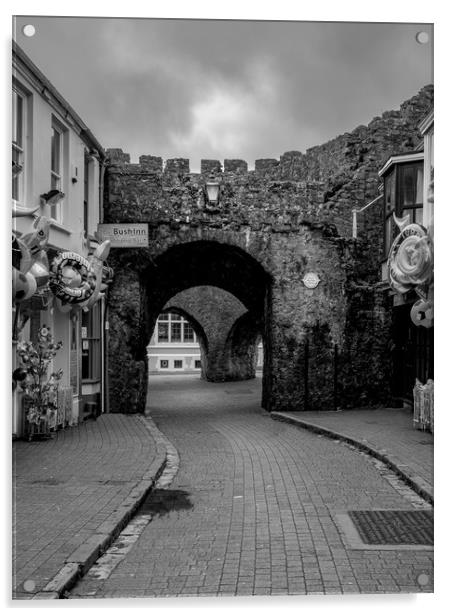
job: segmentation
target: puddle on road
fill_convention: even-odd
[[[142,504],[139,510],[139,514],[150,514],[151,516],[158,515],[160,517],[174,511],[193,509],[193,504],[189,498],[190,494],[183,490],[154,489],[147,497]]]

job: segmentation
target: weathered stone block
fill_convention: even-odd
[[[209,173],[217,174],[222,172],[221,162],[217,160],[207,159],[201,159],[201,165],[200,169],[202,174],[211,174]]]
[[[166,160],[165,169],[165,174],[186,174],[190,173],[189,163],[189,159],[181,158],[170,159]]]
[[[161,173],[163,166],[162,159],[161,157],[146,155],[141,155],[139,158],[139,162],[144,168],[150,172],[157,173]]]
[[[130,163],[130,156],[128,153],[124,153],[122,149],[118,148],[112,148],[106,150],[108,158],[112,164],[119,164]]]
[[[246,174],[248,170],[248,165],[246,161],[238,159],[224,159],[224,172],[227,173]]]

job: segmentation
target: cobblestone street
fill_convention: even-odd
[[[431,592],[433,584],[433,549],[422,547],[353,548],[340,519],[349,510],[410,510],[429,509],[425,502],[373,459],[347,445],[271,419],[259,406],[261,379],[232,383],[207,383],[194,376],[152,377],[150,382],[151,402],[148,412],[179,454],[180,466],[171,484],[159,491],[160,504],[149,507],[151,519],[122,561],[100,580],[94,568],[73,588],[69,598],[316,594],[331,593],[366,593]]]

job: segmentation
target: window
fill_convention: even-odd
[[[159,315],[157,322],[155,336],[158,343],[196,343],[196,337],[193,328],[189,322],[181,316],[175,313],[163,313]]]
[[[195,368],[197,369],[201,369],[201,360],[197,359],[195,361]]]
[[[101,302],[99,301],[87,312],[82,312],[82,380],[100,380],[101,376]]]
[[[164,322],[158,322],[158,342],[169,342],[169,324]]]
[[[51,166],[50,189],[53,190],[55,189],[63,192],[63,148],[64,134],[62,128],[54,122],[52,125],[51,144]],[[59,205],[50,205],[50,214],[51,218],[60,222],[62,221],[61,210],[61,202]]]
[[[171,325],[171,341],[174,342],[181,342],[182,340],[182,322],[172,322]]]
[[[182,369],[183,367],[183,361],[181,360],[174,360],[174,368],[177,369]]]
[[[184,322],[184,342],[194,342],[194,331],[192,327],[188,322]]]
[[[385,246],[385,256],[387,256],[391,247],[392,243],[399,231],[392,215],[402,218],[408,215],[410,223],[414,223],[422,224],[423,210],[423,161],[419,160],[412,162],[395,163],[392,168],[391,172],[384,177],[385,228],[385,234],[384,238]]]
[[[24,197],[24,176],[25,154],[25,143],[26,139],[25,132],[25,125],[26,99],[24,95],[15,89],[13,90],[12,113],[12,198],[17,201],[23,201]]]
[[[169,361],[167,360],[160,360],[160,368],[163,369],[168,369],[169,365]]]

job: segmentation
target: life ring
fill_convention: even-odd
[[[50,274],[49,285],[54,295],[64,303],[77,304],[84,302],[90,298],[94,291],[96,286],[96,276],[89,261],[84,257],[74,252],[62,252],[52,262]]]

